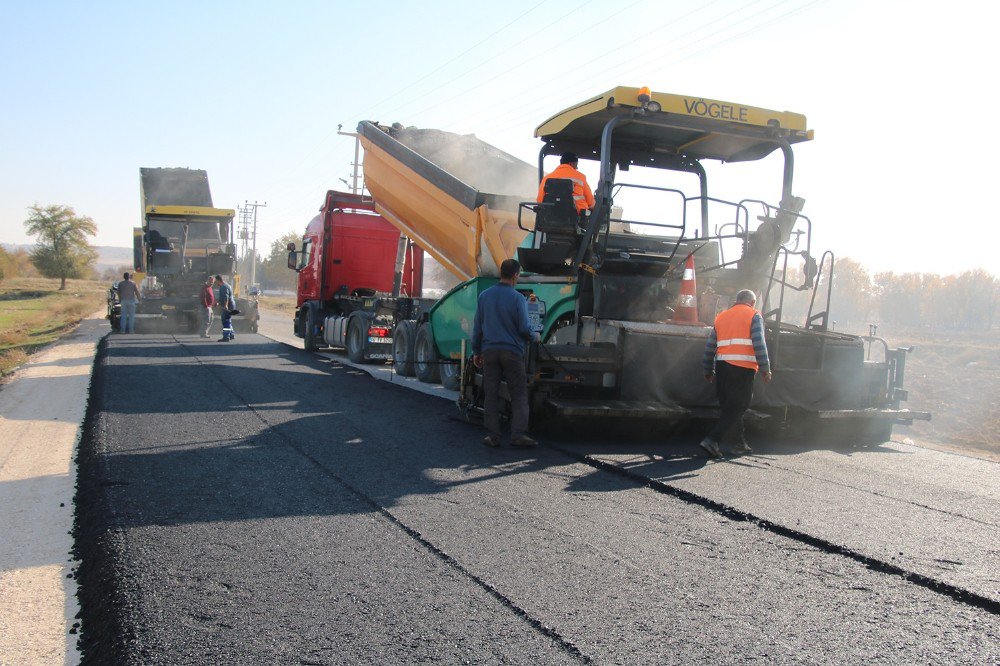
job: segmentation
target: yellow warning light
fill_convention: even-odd
[[[651,92],[649,86],[644,86],[639,89],[638,96],[638,100],[640,104],[645,105],[649,103],[651,99]]]

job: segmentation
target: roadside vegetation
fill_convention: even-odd
[[[62,278],[18,277],[0,280],[0,376],[5,376],[24,363],[32,353],[55,341],[84,318],[101,308],[106,298],[107,284],[89,280],[66,280],[66,289],[60,290]]]
[[[261,295],[259,298],[259,305],[261,308],[280,311],[280,312],[289,313],[295,311],[296,301],[296,294],[293,292],[281,295]]]

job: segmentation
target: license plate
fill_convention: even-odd
[[[370,359],[374,359],[387,360],[391,358],[391,354],[387,353],[376,353],[374,354],[369,354],[368,357]]]
[[[176,310],[175,306],[171,305],[162,305],[160,310]]]
[[[378,344],[391,344],[394,338],[388,337],[379,337],[371,336],[367,338],[369,343]]]

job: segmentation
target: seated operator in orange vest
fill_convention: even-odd
[[[540,184],[537,197],[537,202],[542,202],[544,198],[546,181],[550,178],[563,179],[573,180],[573,196],[577,211],[581,213],[594,207],[595,201],[593,193],[584,174],[578,170],[578,156],[571,152],[566,152],[561,157],[559,166],[543,178]]]
[[[759,369],[763,374],[764,383],[769,383],[772,377],[765,340],[763,318],[755,308],[756,296],[752,290],[741,290],[736,296],[736,304],[718,315],[705,347],[703,362],[706,381],[715,383],[721,414],[719,422],[698,445],[714,458],[722,458],[719,444],[732,440],[731,453],[739,455],[753,452],[745,440],[742,418],[751,403],[755,375]]]

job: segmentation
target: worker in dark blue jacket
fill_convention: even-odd
[[[232,311],[235,310],[235,302],[232,287],[226,283],[221,275],[217,274],[214,280],[218,290],[218,297],[216,302],[219,306],[222,322],[222,338],[218,341],[223,342],[227,342],[235,339],[235,335],[232,323]]]
[[[517,447],[532,447],[538,444],[526,434],[528,423],[528,404],[525,359],[525,342],[540,339],[530,328],[525,297],[515,289],[520,273],[520,263],[510,258],[500,265],[500,283],[487,289],[479,296],[472,337],[473,363],[483,370],[485,398],[485,424],[489,432],[483,441],[487,446],[500,447],[499,392],[502,378],[506,379],[511,402],[511,445]]]

